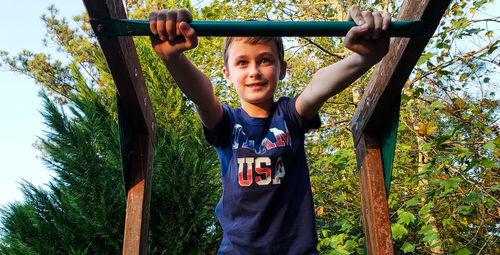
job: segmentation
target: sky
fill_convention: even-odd
[[[35,84],[33,80],[23,75],[7,71],[0,67],[0,207],[4,206],[15,201],[22,201],[23,197],[20,188],[20,183],[24,180],[31,182],[36,186],[42,186],[50,180],[51,171],[47,169],[40,158],[40,152],[33,146],[39,137],[44,135],[45,127],[40,113],[43,104],[38,96],[40,86]],[[40,18],[43,13],[47,13],[48,6],[54,4],[62,16],[71,21],[73,16],[83,13],[85,9],[81,0],[18,0],[14,1],[0,0],[0,6],[2,6],[2,15],[0,15],[0,22],[2,29],[0,36],[0,50],[7,51],[12,54],[16,54],[25,49],[38,53],[40,52],[49,53],[54,56],[58,54],[54,46],[44,46],[42,40],[45,34],[45,27]],[[500,13],[499,0],[487,11],[491,13]]]
[[[33,80],[24,75],[8,71],[0,66],[0,207],[15,201],[22,201],[23,197],[19,187],[23,179],[32,183],[37,186],[43,185],[49,181],[51,173],[45,166],[40,158],[40,153],[34,146],[38,136],[43,136],[45,127],[40,112],[42,108],[42,100],[37,96],[41,85],[36,85]],[[47,7],[53,4],[59,9],[60,13],[69,20],[74,16],[83,13],[85,9],[82,0],[18,0],[14,1],[0,0],[0,6],[2,6],[2,15],[0,15],[0,22],[2,29],[0,36],[0,50],[15,54],[25,49],[38,53],[43,52],[58,56],[54,46],[44,46],[42,40],[45,34],[45,26],[40,18],[43,13],[47,13]]]

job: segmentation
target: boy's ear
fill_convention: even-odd
[[[223,67],[222,71],[223,71],[224,76],[227,82],[231,85],[233,84],[232,81],[231,76],[230,78],[230,74],[226,67]]]
[[[280,71],[279,80],[280,80],[284,79],[286,75],[287,63],[286,61],[283,61],[280,66]]]

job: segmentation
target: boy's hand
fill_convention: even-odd
[[[357,25],[348,32],[344,40],[344,46],[350,50],[360,55],[364,64],[373,65],[379,61],[388,52],[389,46],[389,38],[381,37],[381,32],[387,30],[391,23],[391,16],[387,13],[382,14],[375,12],[365,11],[361,12],[358,6],[352,6],[349,11],[346,20],[349,21],[354,21]]]
[[[174,9],[172,10],[168,10],[154,11],[150,13],[149,18],[150,29],[153,34],[159,36],[151,36],[151,41],[153,48],[161,59],[166,60],[180,56],[182,52],[195,48],[198,43],[196,32],[187,24],[192,21],[192,14],[186,9]]]

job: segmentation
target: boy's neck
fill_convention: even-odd
[[[246,102],[241,102],[241,106],[242,108],[249,116],[257,118],[266,118],[271,110],[274,101],[270,101],[262,104],[254,104]]]

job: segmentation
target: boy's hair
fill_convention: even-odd
[[[236,41],[243,41],[250,44],[254,45],[267,42],[273,42],[276,46],[277,52],[278,50],[278,55],[280,64],[284,63],[284,47],[283,42],[281,37],[226,37],[223,44],[223,54],[224,64],[227,69],[228,59],[228,50],[231,44]]]

